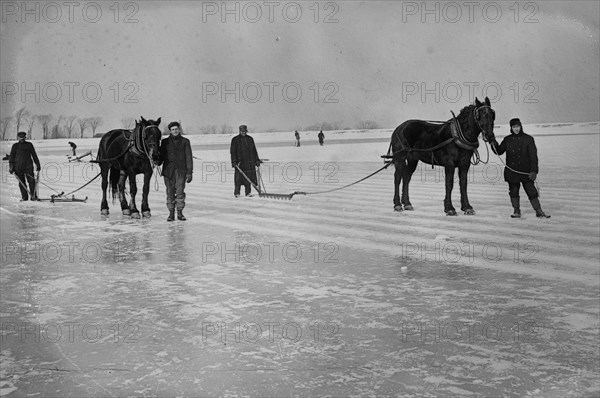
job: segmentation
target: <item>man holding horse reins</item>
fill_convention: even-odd
[[[187,138],[181,136],[181,128],[179,123],[174,121],[168,124],[168,128],[170,132],[170,136],[162,140],[161,145],[161,163],[163,163],[162,175],[163,175],[166,187],[166,202],[169,213],[167,221],[173,221],[175,217],[174,213],[177,208],[177,219],[185,222],[186,218],[182,212],[185,206],[185,200],[186,196],[184,191],[186,182],[188,183],[192,182],[193,164],[193,159],[190,142]]]
[[[495,154],[500,155],[506,152],[506,166],[504,172],[504,177],[509,186],[509,195],[514,212],[510,218],[521,218],[519,190],[521,183],[531,203],[533,208],[536,212],[536,216],[542,218],[549,218],[550,216],[545,214],[542,209],[538,198],[539,194],[534,184],[538,171],[538,161],[536,144],[533,137],[523,132],[522,124],[518,118],[510,119],[510,124],[511,134],[503,139],[501,145],[494,139],[491,146]]]
[[[22,198],[21,201],[27,201],[29,198],[26,183],[29,185],[29,194],[32,201],[36,201],[38,199],[36,193],[36,183],[33,171],[33,163],[35,162],[37,173],[41,169],[39,160],[34,147],[32,143],[25,141],[26,136],[26,132],[20,132],[17,134],[18,142],[12,146],[9,158],[9,170],[10,174],[15,174],[19,182],[19,186]]]

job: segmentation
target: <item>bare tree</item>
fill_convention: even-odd
[[[38,117],[37,115],[31,115],[27,120],[27,135],[28,139],[32,139],[32,131],[34,124]]]
[[[44,140],[45,139],[49,138],[49,123],[50,123],[52,119],[52,115],[48,114],[49,115],[40,115],[39,114],[38,119],[42,126],[42,130],[43,134],[42,136]]]
[[[90,121],[90,119],[88,118],[79,118],[77,121],[80,131],[80,138],[83,138],[85,128],[89,125]]]
[[[338,130],[342,129],[343,122],[340,120],[336,120],[331,123],[332,129],[333,130]]]
[[[126,118],[122,118],[121,121],[123,129],[131,129],[135,127],[135,119],[130,117],[124,117]]]
[[[20,130],[21,125],[26,119],[29,114],[25,107],[21,107],[15,114],[16,124],[16,132],[18,133]]]
[[[296,128],[293,130],[299,130],[312,131],[316,131],[320,130],[321,124],[322,123],[314,123],[314,124],[307,126],[303,128]]]
[[[229,125],[225,123],[220,127],[220,134],[233,134],[233,128]]]
[[[378,129],[379,127],[378,123],[374,121],[370,120],[364,120],[359,122],[358,122],[356,126],[357,129],[366,130],[374,129]]]
[[[72,134],[75,126],[75,120],[78,118],[75,116],[70,116],[66,118],[65,123],[65,128],[67,132],[68,136],[68,138],[72,138]]]
[[[317,131],[322,130],[327,131],[331,130],[335,130],[339,129],[339,126],[341,126],[341,122],[317,122],[319,123],[314,123],[304,128],[296,128],[293,130],[295,130]]]
[[[56,122],[50,130],[51,132],[49,137],[53,139],[60,138],[61,134],[61,123],[64,119],[65,117],[64,115],[60,115]]]
[[[92,137],[96,136],[95,135],[95,132],[97,128],[97,127],[101,125],[103,121],[101,117],[91,117],[93,118],[89,118],[89,122],[90,126],[92,129]]]
[[[206,125],[208,126],[204,126],[200,127],[200,130],[201,134],[217,134],[218,130],[217,126],[215,125]]]
[[[331,123],[327,122],[322,122],[319,130],[329,131],[334,129]]]
[[[0,120],[0,131],[2,135],[2,140],[6,140],[6,134],[8,130],[8,128],[12,120],[12,116],[8,116],[6,117],[2,117]]]

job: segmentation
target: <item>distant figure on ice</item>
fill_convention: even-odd
[[[190,142],[187,138],[181,136],[181,127],[179,123],[175,121],[168,124],[168,128],[170,132],[170,136],[162,140],[160,148],[161,152],[161,162],[164,162],[162,170],[162,173],[166,187],[166,202],[169,213],[167,221],[173,221],[175,217],[174,213],[177,208],[177,219],[185,222],[186,218],[182,212],[185,206],[185,201],[186,195],[184,191],[186,183],[191,183],[193,172],[193,159]]]
[[[322,147],[324,143],[324,135],[322,131],[323,130],[321,130],[318,135],[318,136],[319,143]]]
[[[521,122],[518,118],[510,119],[510,135],[504,138],[500,145],[495,139],[492,142],[492,149],[497,155],[501,155],[506,152],[506,166],[504,172],[504,177],[509,186],[509,194],[514,213],[510,216],[513,218],[521,218],[519,189],[522,184],[534,210],[536,211],[536,216],[542,218],[550,218],[550,216],[545,214],[542,210],[538,197],[539,195],[534,183],[538,172],[538,164],[537,149],[533,137],[524,133]]]
[[[232,139],[230,149],[231,160],[232,166],[235,170],[234,183],[234,195],[236,198],[240,196],[241,185],[244,185],[246,196],[251,196],[251,184],[258,185],[257,178],[256,167],[259,167],[262,162],[259,158],[253,138],[247,134],[247,125],[239,125],[239,134]]]
[[[71,162],[81,162],[81,159],[87,156],[91,156],[92,155],[91,151],[89,151],[83,155],[77,156],[76,152],[77,146],[76,144],[72,142],[68,142],[71,148],[72,154],[68,155],[66,155],[70,163]]]
[[[77,157],[76,150],[77,146],[76,144],[72,142],[68,142],[68,143],[71,148],[71,154],[67,155],[66,155],[69,161],[69,162],[80,161]]]
[[[76,154],[76,150],[77,146],[76,144],[72,142],[68,142],[68,143],[70,146],[72,151],[72,155],[71,155],[74,159],[77,155]]]
[[[300,136],[298,131],[296,129],[295,133],[296,143],[296,147],[300,147]]]
[[[26,133],[21,131],[17,135],[19,141],[12,146],[9,159],[9,173],[12,174],[14,173],[19,182],[19,186],[22,198],[21,201],[28,201],[30,195],[32,201],[38,200],[36,193],[36,180],[33,174],[33,162],[36,166],[36,172],[39,172],[41,168],[39,160],[34,147],[32,143],[25,141]],[[27,183],[29,187],[29,196],[28,195]]]

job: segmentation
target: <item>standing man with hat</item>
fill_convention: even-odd
[[[245,196],[251,196],[251,183],[258,186],[256,169],[262,162],[259,158],[253,138],[247,134],[247,125],[239,125],[239,134],[233,138],[231,142],[230,151],[232,166],[235,170],[234,183],[234,196],[239,198],[241,185],[245,185]]]
[[[491,146],[495,154],[500,155],[506,152],[506,166],[504,172],[504,177],[509,186],[509,195],[514,212],[510,218],[521,218],[519,189],[522,184],[534,210],[536,211],[536,216],[542,218],[550,218],[550,216],[545,214],[542,209],[538,198],[539,195],[534,183],[536,179],[538,171],[538,161],[536,144],[533,137],[524,133],[521,122],[518,118],[510,119],[510,124],[511,134],[503,139],[501,145],[494,139]]]
[[[170,132],[170,136],[162,140],[161,145],[161,163],[164,163],[162,173],[166,187],[166,202],[169,213],[167,221],[174,221],[175,217],[175,209],[177,209],[177,219],[185,222],[186,218],[182,212],[185,206],[185,201],[186,195],[184,191],[186,182],[189,183],[192,181],[193,169],[193,159],[190,142],[187,138],[181,136],[181,124],[175,121],[168,124],[168,128]]]
[[[33,163],[35,162],[36,168],[36,172],[39,172],[41,168],[35,149],[32,143],[25,140],[26,136],[26,132],[18,132],[17,137],[19,141],[12,146],[9,158],[9,170],[10,174],[14,173],[19,181],[19,185],[22,197],[21,201],[25,201],[29,200],[27,187],[25,184],[27,183],[29,187],[29,195],[32,201],[38,200],[36,193],[36,182],[33,173]]]

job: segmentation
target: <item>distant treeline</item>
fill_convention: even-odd
[[[2,140],[16,139],[16,133],[20,131],[26,131],[28,140],[32,138],[32,131],[41,131],[41,139],[101,137],[106,131],[96,132],[97,128],[103,124],[103,117],[83,117],[60,115],[56,117],[50,114],[42,115],[31,114],[25,107],[21,107],[13,116],[0,117],[0,131]],[[324,122],[319,122],[304,126],[295,126],[290,129],[270,128],[259,132],[302,131],[324,131],[357,129],[362,130],[376,129],[381,128],[377,122],[370,120],[359,121],[354,127],[345,126],[342,121]],[[224,123],[220,125],[211,124],[199,127],[196,131],[184,131],[188,134],[234,134],[238,132],[237,127]],[[135,127],[135,117],[126,117],[121,119],[121,129],[131,129]],[[247,126],[250,134],[258,131],[251,126]],[[163,129],[165,135],[169,133],[166,123]]]

